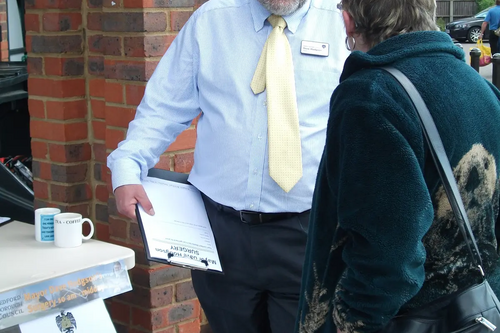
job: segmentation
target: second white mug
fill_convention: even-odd
[[[54,216],[54,244],[59,247],[63,247],[67,248],[80,246],[82,244],[82,240],[88,240],[93,236],[94,232],[94,226],[91,220],[87,218],[83,218],[81,214],[77,213],[62,213]],[[90,231],[88,235],[84,237],[83,233],[82,226],[84,222],[88,222],[90,226]]]

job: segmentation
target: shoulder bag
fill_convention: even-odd
[[[465,211],[463,203],[449,162],[440,137],[429,110],[412,82],[400,71],[392,67],[380,67],[388,72],[401,84],[408,94],[418,112],[423,132],[452,208],[460,230],[468,247],[473,262],[483,277],[482,283],[474,285],[468,288],[437,300],[419,309],[398,315],[392,319],[389,323],[380,333],[479,333],[500,332],[497,328],[500,324],[500,303],[485,277],[482,268],[482,261],[478,247]]]

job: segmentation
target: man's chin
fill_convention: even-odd
[[[275,15],[284,16],[292,14],[296,11],[304,4],[304,0],[259,0],[260,3],[271,13]]]

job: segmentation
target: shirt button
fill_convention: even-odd
[[[263,136],[261,135],[263,134],[259,134],[258,137],[259,140],[261,140]]]
[[[254,203],[250,204],[249,208],[253,209],[254,208],[254,204],[252,204]]]
[[[253,172],[254,175],[257,175],[258,172],[257,169],[254,169]]]
[[[263,106],[267,106],[267,101],[266,99],[263,103]]]

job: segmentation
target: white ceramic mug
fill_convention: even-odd
[[[81,214],[77,213],[62,213],[54,216],[54,242],[57,247],[62,247],[66,248],[73,247],[77,247],[81,245],[83,240],[88,240],[93,236],[94,232],[94,226],[91,220],[87,218],[83,218]],[[84,237],[83,233],[82,226],[84,222],[88,222],[90,226],[90,231],[88,235]]]
[[[54,242],[54,215],[61,213],[60,209],[56,208],[51,208],[39,208],[35,210],[35,239],[40,242]]]

